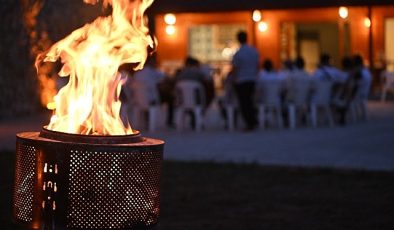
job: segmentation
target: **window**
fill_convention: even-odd
[[[213,24],[209,25],[200,25],[194,26],[189,29],[189,35],[188,54],[198,59],[203,62],[212,62],[229,61],[232,57],[238,47],[238,43],[236,39],[236,34],[241,30],[246,30],[246,25],[238,24]]]

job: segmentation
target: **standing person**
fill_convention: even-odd
[[[235,87],[239,102],[241,111],[241,114],[246,125],[245,131],[249,131],[254,130],[257,126],[257,121],[256,110],[254,102],[255,88],[256,80],[258,75],[259,67],[259,54],[255,48],[247,44],[247,33],[244,31],[240,31],[237,35],[238,42],[242,45],[233,57],[232,63],[235,85]]]

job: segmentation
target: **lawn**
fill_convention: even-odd
[[[308,168],[263,166],[251,164],[222,164],[207,162],[180,162],[166,161],[163,165],[163,170],[161,192],[161,215],[158,230],[182,230],[259,229],[347,229],[367,230],[376,229],[394,229],[394,172],[377,172]],[[0,205],[0,223],[1,229],[18,229],[11,221],[11,202],[13,179],[14,152],[0,152],[0,190],[1,194]]]

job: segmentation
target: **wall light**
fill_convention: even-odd
[[[168,13],[169,14],[165,14],[164,19],[165,23],[168,25],[174,25],[176,22],[176,16],[174,14]]]
[[[258,28],[260,32],[263,32],[267,31],[268,27],[268,24],[264,21],[260,21],[258,24]]]
[[[261,16],[261,11],[257,10],[254,10],[252,14],[252,18],[254,22],[258,22],[261,21],[262,15]]]
[[[369,17],[365,17],[364,19],[364,23],[365,27],[370,28],[371,26],[371,21]]]
[[[344,6],[340,6],[338,11],[339,15],[342,19],[346,19],[348,16],[348,8]]]
[[[176,30],[174,25],[167,25],[165,29],[167,35],[173,35],[174,34]]]

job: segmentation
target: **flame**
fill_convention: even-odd
[[[61,77],[70,76],[69,81],[67,85],[60,89],[55,98],[56,110],[47,128],[51,130],[69,133],[92,135],[119,135],[132,134],[133,131],[128,123],[122,122],[120,115],[121,102],[119,98],[122,85],[126,80],[118,70],[121,65],[127,63],[134,64],[133,70],[142,69],[148,54],[148,47],[154,48],[154,42],[149,33],[144,16],[145,10],[152,4],[154,0],[103,0],[103,6],[112,5],[112,15],[105,17],[99,17],[94,21],[74,31],[64,39],[56,43],[45,53],[38,56],[36,62],[36,67],[42,62],[54,62],[60,58],[63,65],[59,73]],[[99,0],[84,0],[85,3],[95,4]]]

